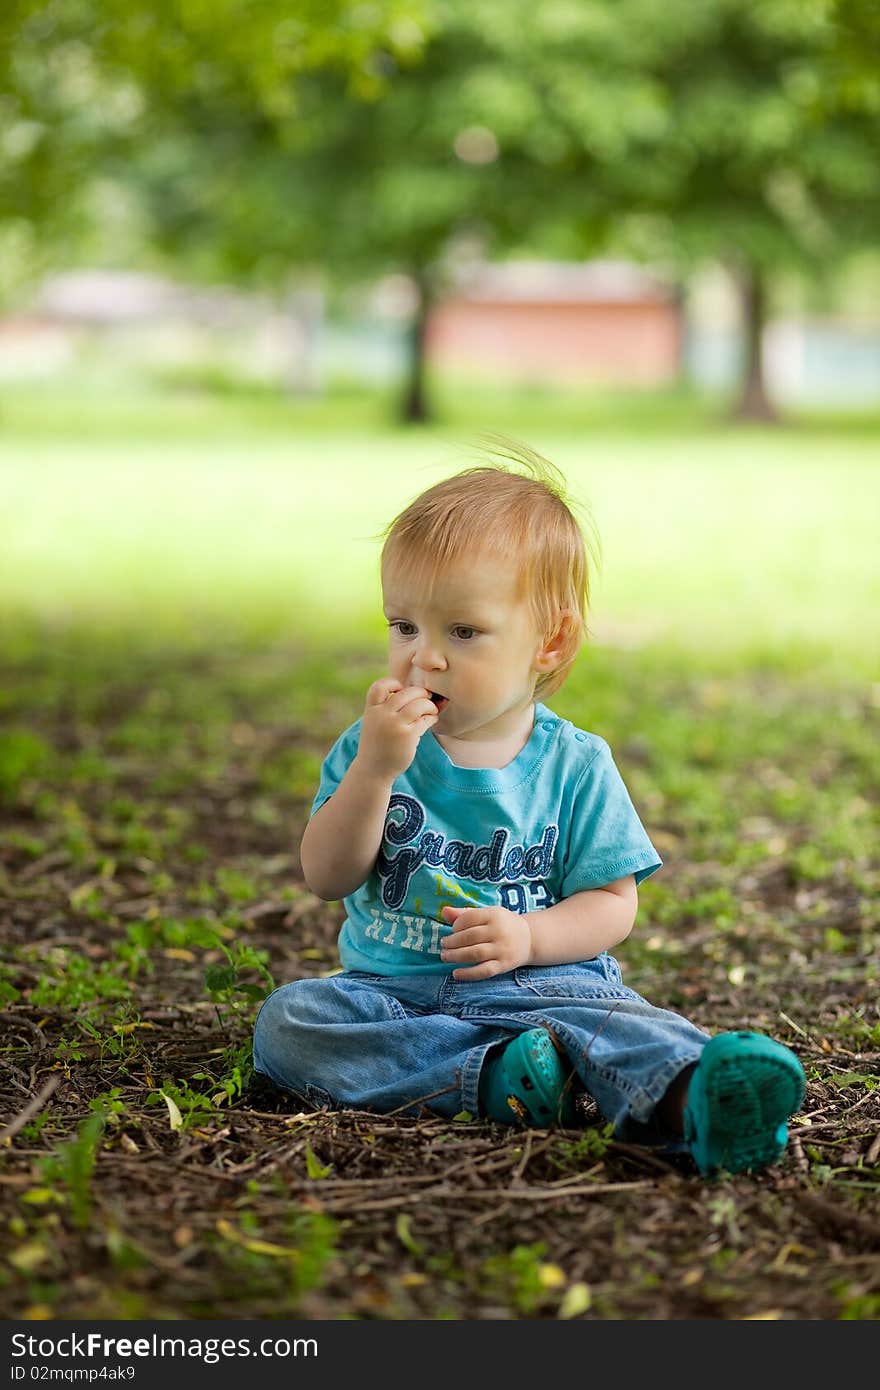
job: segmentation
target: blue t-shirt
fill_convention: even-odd
[[[374,867],[364,884],[344,899],[346,917],[338,940],[343,968],[388,975],[451,971],[455,966],[439,959],[440,942],[453,928],[441,920],[441,908],[499,905],[520,913],[542,910],[580,891],[598,888],[632,873],[638,883],[662,865],[637,814],[605,740],[581,730],[537,702],[534,727],[526,745],[507,767],[495,769],[466,768],[454,764],[430,730],[420,739],[412,765],[393,784],[383,839]],[[339,737],[324,761],[311,816],[334,793],[358,751],[360,719]]]

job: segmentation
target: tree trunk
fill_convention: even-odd
[[[401,403],[401,420],[408,424],[423,424],[432,419],[426,389],[426,351],[428,323],[431,309],[431,297],[427,275],[415,271],[412,276],[417,293],[417,302],[407,334],[408,343],[407,379]]]
[[[777,422],[778,415],[767,394],[764,375],[763,332],[766,320],[766,282],[760,268],[752,262],[738,266],[735,274],[740,300],[745,349],[745,373],[741,392],[732,413],[734,419],[742,421]]]
[[[687,347],[688,325],[687,298],[688,294],[687,283],[677,277],[672,287],[672,304],[676,317],[675,360],[673,386],[681,388],[687,383]]]

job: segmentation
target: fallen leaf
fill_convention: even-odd
[[[226,1220],[221,1218],[216,1221],[216,1229],[223,1238],[253,1253],[279,1258],[298,1260],[301,1254],[298,1250],[283,1247],[255,1238],[245,1236]]]
[[[35,1187],[22,1194],[20,1201],[33,1205],[44,1205],[52,1203],[61,1203],[65,1200],[62,1195],[51,1188],[41,1187]]]
[[[12,1252],[9,1257],[9,1262],[23,1274],[28,1274],[40,1267],[49,1257],[48,1247],[38,1240],[33,1240],[22,1245]]]
[[[183,1121],[181,1113],[175,1101],[163,1090],[159,1091],[165,1100],[169,1113],[169,1120],[170,1128],[174,1131],[179,1130],[182,1126]]]
[[[561,1319],[568,1319],[579,1315],[589,1310],[591,1303],[591,1292],[589,1286],[582,1282],[577,1282],[570,1285],[563,1298],[556,1316]]]

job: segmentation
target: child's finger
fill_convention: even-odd
[[[465,980],[477,980],[489,978],[502,972],[503,966],[499,960],[489,960],[469,968],[465,967],[459,968],[452,972],[453,978]]]
[[[385,703],[391,694],[403,688],[400,682],[394,678],[386,677],[373,682],[367,691],[366,700],[367,705],[379,705]]]
[[[438,715],[437,707],[426,697],[418,697],[399,707],[399,712],[409,724],[415,724],[429,715]]]
[[[463,927],[474,924],[473,919],[469,922],[462,922],[460,919],[467,913],[476,913],[480,909],[472,908],[460,908],[449,904],[445,904],[441,912],[441,916],[443,920],[449,923],[454,922]],[[444,916],[448,913],[453,914],[451,918]]]
[[[476,946],[486,943],[489,939],[486,933],[485,925],[475,925],[468,927],[461,927],[457,923],[452,932],[441,941],[441,949],[456,949]]]
[[[481,963],[487,959],[491,958],[494,952],[494,944],[486,942],[480,942],[451,946],[447,944],[450,938],[442,943],[441,950],[441,960],[452,960],[458,963]]]
[[[428,691],[425,687],[401,686],[396,690],[390,693],[388,697],[388,703],[390,708],[398,713],[408,711],[411,706],[417,703],[428,704],[434,709],[436,708],[430,700]]]

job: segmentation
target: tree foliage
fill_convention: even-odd
[[[377,96],[384,86],[384,54],[407,54],[423,44],[425,20],[420,0],[298,0],[295,12],[280,0],[8,0],[0,16],[0,231],[44,252],[39,261],[70,258],[96,207],[90,198],[96,179],[130,182],[138,176],[166,186],[169,227],[173,224],[174,174],[189,177],[197,190],[191,200],[211,215],[237,202],[237,151],[271,148],[298,117],[298,87],[304,75],[325,69],[340,75],[348,101]],[[178,255],[213,241],[226,249],[227,270],[244,272],[253,257],[244,249],[255,244],[252,220],[239,214],[231,218],[179,226]],[[199,189],[202,169],[212,169],[223,195],[214,207]],[[286,239],[286,264],[297,255],[297,244]],[[276,208],[284,194],[274,186]]]
[[[763,385],[760,346],[769,277],[782,266],[815,273],[847,251],[876,242],[880,216],[880,189],[876,178],[880,141],[877,75],[858,61],[859,39],[877,30],[861,0],[716,0],[697,6],[678,0],[656,7],[647,0],[623,0],[615,7],[619,24],[616,62],[649,78],[663,94],[664,123],[649,139],[654,152],[649,173],[622,221],[636,248],[644,252],[660,248],[685,266],[710,258],[727,264],[741,288],[747,348],[742,414],[771,415]]]
[[[49,234],[70,223],[95,172],[129,186],[146,210],[152,244],[196,273],[282,286],[293,272],[320,264],[339,280],[403,269],[421,289],[415,346],[451,250],[465,238],[495,256],[525,249],[576,259],[610,246],[687,270],[702,260],[722,260],[740,277],[756,352],[768,278],[781,266],[816,270],[851,248],[876,242],[880,203],[876,171],[880,149],[879,20],[872,0],[635,0],[383,0],[301,0],[294,13],[280,0],[48,0],[11,0],[0,22],[3,45],[0,132],[8,157],[0,182],[0,216]],[[760,406],[760,360],[749,363]]]

